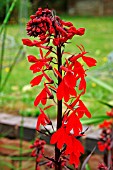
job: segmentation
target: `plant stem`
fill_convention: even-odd
[[[62,100],[59,101],[58,99],[57,104],[58,102],[57,111],[57,130],[61,127],[62,123]],[[62,64],[62,60],[61,47],[57,47],[57,51],[58,63],[58,70],[62,76],[62,69],[61,71],[60,67]],[[55,145],[55,161],[58,162],[59,160],[60,155],[60,151]],[[61,166],[60,163],[56,165],[55,166],[55,170],[61,170]],[[61,83],[62,79],[58,76],[58,87],[60,83]]]
[[[5,46],[6,34],[7,30],[7,26],[5,23],[4,28],[3,36],[2,43],[1,51],[0,62],[0,93],[1,91],[2,77],[3,61],[4,59]],[[9,8],[9,0],[7,0],[6,3],[6,16]]]
[[[22,149],[23,143],[24,129],[23,125],[24,123],[24,118],[22,114],[21,120],[20,133],[20,158],[22,158],[23,148]],[[22,170],[22,159],[20,159],[19,164],[19,170]]]
[[[0,90],[2,91],[4,88],[11,73],[17,61],[20,56],[23,49],[23,46],[20,46],[20,47],[17,54],[16,55],[9,69],[9,71],[4,79],[4,80],[1,86]]]
[[[13,10],[16,4],[16,1],[18,0],[13,0],[13,1],[10,7],[4,20],[0,29],[0,34],[1,34],[4,28],[8,21]]]

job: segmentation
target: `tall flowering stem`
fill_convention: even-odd
[[[59,129],[61,127],[62,123],[62,100],[59,101],[58,99],[57,104],[58,104],[57,111],[57,129]],[[62,77],[62,70],[60,68],[62,64],[62,60],[61,47],[57,47],[57,51],[58,63],[58,70]],[[55,147],[55,160],[58,162],[60,155],[60,151],[57,147],[57,144]],[[61,77],[58,77],[58,86],[59,86],[62,80]],[[58,165],[55,165],[55,168],[60,170],[61,169],[61,165],[59,163],[59,167]]]
[[[31,86],[38,86],[41,82],[42,88],[38,94],[33,104],[40,110],[40,114],[37,121],[36,130],[41,133],[50,137],[50,144],[55,144],[55,154],[51,158],[46,156],[43,151],[42,155],[48,160],[46,165],[50,167],[55,167],[55,170],[69,169],[68,165],[71,164],[77,169],[79,165],[79,159],[82,153],[84,153],[84,149],[79,139],[84,134],[80,120],[85,114],[90,119],[91,115],[84,103],[81,99],[81,96],[85,94],[86,90],[86,81],[85,79],[87,75],[86,73],[87,67],[89,68],[96,65],[96,60],[86,55],[87,53],[83,45],[77,46],[80,51],[79,55],[75,53],[73,54],[64,51],[67,43],[76,35],[82,36],[85,32],[85,28],[75,28],[71,22],[66,22],[62,20],[57,16],[54,15],[52,11],[47,8],[43,9],[42,8],[38,8],[37,12],[33,15],[30,16],[30,20],[27,24],[27,35],[35,37],[35,40],[26,39],[22,39],[24,45],[31,47],[36,46],[39,50],[39,57],[32,55],[28,55],[28,60],[31,64],[30,69],[34,74],[38,74],[30,82]],[[54,129],[52,122],[45,113],[50,107],[54,107],[56,104],[57,110],[57,123],[56,132]],[[42,124],[44,126],[45,132],[40,128]],[[52,131],[49,130],[47,125],[51,126]],[[84,65],[80,63],[81,59],[85,63]],[[52,104],[46,105],[49,100]],[[39,163],[38,161],[38,165],[43,165]],[[40,103],[42,105],[40,108]]]

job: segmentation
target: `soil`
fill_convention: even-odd
[[[0,162],[2,162],[3,164],[0,163],[0,169],[3,170],[12,170],[12,168],[7,167],[6,164],[7,161],[7,165],[10,164],[14,166],[16,170],[17,168],[18,170],[20,162],[16,160],[16,161],[9,159],[12,157],[18,157],[20,154],[20,152],[18,148],[20,147],[20,140],[18,139],[14,139],[2,138],[0,141]],[[28,159],[30,158],[31,150],[29,150],[29,145],[30,147],[31,143],[32,142],[24,141],[22,143],[22,150],[23,154],[22,155],[27,158],[25,161],[22,161],[22,170],[26,170],[30,169],[34,170],[35,168],[35,160],[31,159]],[[92,155],[89,161],[90,170],[97,170],[98,164],[103,162],[103,155],[95,154],[93,155]],[[50,158],[53,155],[54,151],[54,147],[49,145],[46,145],[45,148],[45,155],[49,156]],[[42,169],[40,170],[45,170],[44,166],[40,168]],[[5,162],[5,164],[3,163]]]

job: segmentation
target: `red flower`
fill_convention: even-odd
[[[53,144],[55,144],[56,143],[58,148],[61,149],[63,149],[61,148],[65,145],[64,144],[66,145],[66,150],[64,151],[64,155],[70,155],[69,162],[70,160],[70,164],[74,164],[76,168],[77,167],[78,167],[79,162],[79,158],[81,155],[81,153],[84,153],[84,149],[82,145],[74,136],[74,135],[66,133],[66,131],[64,127],[63,126],[60,128],[52,135],[50,143]]]
[[[36,130],[39,130],[39,126],[42,125],[44,126],[48,124],[52,124],[51,123],[50,119],[49,119],[41,108],[40,109],[41,113],[38,117],[37,121]]]
[[[33,42],[31,40],[27,39],[22,39],[23,44],[29,46],[34,46]]]
[[[64,80],[64,78],[58,87],[57,92],[57,98],[58,100],[62,100],[63,96],[66,103],[67,101],[68,103],[69,98],[70,100],[70,95],[75,96],[76,96],[76,92],[74,88],[69,88],[71,87],[67,86]]]
[[[82,125],[79,119],[73,111],[67,118],[66,123],[66,132],[69,134],[70,133],[74,135],[75,136],[79,136],[82,130]]]
[[[104,151],[106,147],[106,143],[100,142],[99,140],[98,144],[97,142],[99,150],[103,152]]]
[[[48,98],[52,99],[53,97],[52,93],[50,91],[47,86],[48,85],[43,85],[45,86],[43,90],[41,92],[36,98],[34,102],[35,107],[36,106],[41,102],[44,106],[46,104],[47,100],[47,95],[48,97]]]
[[[104,151],[106,148],[106,150],[110,150],[111,149],[113,144],[112,141],[112,127],[104,127],[100,135],[100,138],[98,143],[98,147],[100,151]]]
[[[91,116],[90,112],[88,110],[82,101],[79,99],[82,93],[75,99],[77,100],[73,101],[73,103],[69,105],[67,103],[63,103],[71,110],[73,110],[74,114],[75,112],[79,118],[82,118],[85,113],[86,115],[86,116],[90,118]],[[77,106],[76,107],[76,108],[73,107]]]
[[[85,28],[80,28],[78,29],[76,34],[82,36],[80,35],[84,35],[85,31]]]
[[[77,167],[78,167],[79,162],[79,158],[82,152],[83,153],[84,153],[84,149],[82,145],[79,140],[76,139],[76,136],[79,136],[81,132],[82,128],[82,126],[77,116],[73,113],[69,116],[66,114],[63,119],[61,128],[58,129],[52,136],[50,142],[52,144],[57,144],[57,146],[60,150],[61,149],[66,145],[66,148],[63,153],[65,155],[70,155],[70,159],[69,157],[70,164],[74,164],[76,168]]]
[[[82,56],[82,58],[84,61],[89,67],[96,66],[96,60],[90,57],[86,56]]]
[[[76,62],[78,58],[80,58],[81,57],[86,64],[90,67],[97,65],[96,64],[96,60],[88,56],[85,56],[86,52],[87,53],[84,48],[82,44],[81,46],[76,46],[80,49],[81,53],[77,55],[75,55],[69,58],[69,61],[74,62]]]
[[[78,140],[72,135],[73,136],[69,136],[67,141],[66,142],[66,147],[67,145],[65,152],[63,152],[67,155],[71,155],[70,156],[69,160],[70,164],[75,164],[73,165],[77,168],[79,164],[79,158],[81,155],[81,153],[84,153],[84,149],[82,145],[79,140]]]
[[[48,56],[51,52],[52,51],[48,51],[45,55],[44,57],[43,54],[41,47],[40,50],[40,59],[37,59],[35,56],[31,55],[28,56],[28,61],[34,63],[30,66],[30,70],[34,71],[32,72],[34,73],[38,72],[43,71],[44,67],[47,69],[51,69],[51,65],[48,63],[51,62],[53,58],[52,57],[48,57]]]
[[[99,163],[98,170],[108,170],[108,168],[103,164],[105,163]]]
[[[107,128],[111,127],[112,123],[112,122],[113,121],[109,120],[110,121],[104,120],[104,122],[100,124],[99,125],[100,128]]]
[[[66,103],[70,98],[70,95],[75,96],[76,96],[76,90],[74,89],[76,85],[76,81],[77,81],[75,76],[72,72],[68,71],[62,80],[62,81],[58,87],[57,92],[57,98],[58,100],[62,100],[63,96]]]
[[[45,49],[49,49],[51,47],[49,46],[47,47],[42,45],[45,43],[48,43],[49,41],[48,37],[47,39],[43,39],[45,40],[39,42],[39,41],[36,40],[32,41],[28,39],[22,39],[23,44],[27,46],[32,46],[30,47],[34,46],[39,47],[41,48],[41,47]]]
[[[113,109],[110,110],[112,111],[107,112],[107,114],[108,116],[113,117]]]
[[[85,113],[88,118],[92,117],[91,116],[90,112],[88,110],[84,104],[80,99],[79,101],[78,108],[76,110],[77,114],[78,112],[78,117],[81,118],[82,118]]]
[[[43,44],[48,42],[49,44],[50,39],[53,39],[53,44],[56,46],[60,46],[64,44],[67,40],[72,38],[75,35],[80,35],[80,36],[84,34],[85,30],[84,28],[80,28],[77,30],[73,25],[71,22],[66,22],[61,20],[58,16],[54,16],[51,10],[47,9],[42,9],[38,8],[38,11],[33,15],[30,16],[31,20],[27,23],[27,27],[26,29],[29,36],[39,37],[40,41],[44,41],[45,40],[45,42],[43,42]]]

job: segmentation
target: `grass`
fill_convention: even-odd
[[[62,19],[72,22],[77,28],[82,27],[86,27],[86,32],[84,36],[80,37],[81,36],[76,36],[72,39],[72,43],[66,46],[66,50],[72,53],[78,51],[76,44],[83,44],[85,48],[89,53],[88,55],[93,57],[97,59],[97,66],[87,73],[91,75],[91,76],[95,76],[99,79],[104,80],[102,81],[107,82],[112,85],[112,79],[109,75],[113,73],[112,67],[110,72],[108,72],[108,68],[111,66],[107,64],[109,59],[107,57],[110,52],[113,51],[113,42],[112,44],[113,36],[112,29],[113,25],[112,21],[112,17],[77,17],[61,16]],[[25,115],[31,115],[35,116],[40,113],[37,108],[34,108],[33,103],[37,93],[39,93],[40,89],[36,87],[31,89],[29,87],[29,83],[33,76],[29,69],[29,64],[27,61],[26,56],[29,54],[38,55],[38,49],[34,48],[35,47],[30,48],[26,47],[25,49],[26,53],[22,60],[16,64],[10,77],[1,95],[2,100],[0,104],[1,110],[11,112],[22,113]],[[87,91],[85,96],[83,99],[87,104],[89,109],[92,113],[94,115],[105,112],[109,108],[101,106],[96,100],[103,100],[112,102],[112,95],[107,89],[103,88],[96,83],[87,78]],[[7,34],[15,38],[15,44],[22,44],[21,39],[27,37],[25,29],[25,26],[15,25],[7,25]],[[13,58],[17,52],[17,45],[12,48],[9,48],[10,44],[7,43],[5,51],[5,60],[4,65],[3,76],[3,80],[8,70],[7,65],[11,62]],[[49,111],[49,115],[54,118],[56,114],[52,107]]]

